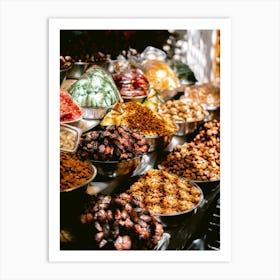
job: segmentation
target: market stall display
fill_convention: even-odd
[[[211,84],[193,84],[197,81],[187,64],[176,61],[168,61],[164,51],[149,46],[139,56],[137,51],[130,51],[126,57],[119,56],[116,60],[110,61],[109,56],[100,56],[100,60],[89,54],[80,59],[71,60],[67,57],[61,57],[61,68],[71,65],[73,72],[69,74],[60,89],[60,198],[61,202],[60,215],[61,225],[60,240],[61,250],[163,250],[170,249],[181,250],[186,249],[197,227],[201,223],[211,204],[219,196],[220,174],[220,123],[218,117],[208,112],[219,109],[220,103],[220,88]],[[112,71],[108,71],[109,64],[114,66]],[[182,93],[182,85],[186,89]],[[180,145],[176,143],[179,137]],[[75,190],[80,190],[78,195]]]

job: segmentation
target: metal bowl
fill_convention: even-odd
[[[194,132],[199,126],[200,125],[204,122],[204,119],[200,120],[190,121],[189,122],[185,121],[176,121],[175,123],[177,127],[178,128],[176,133],[174,134],[177,136],[182,136],[190,134]]]
[[[107,113],[110,109],[111,108],[99,107],[81,107],[83,111],[83,117],[84,119],[95,120],[99,120],[103,119],[103,118]]]
[[[75,192],[77,191],[86,192],[88,185],[91,181],[93,181],[97,174],[97,170],[95,166],[90,163],[90,167],[92,168],[93,173],[91,177],[85,182],[77,186],[67,189],[61,190],[60,188],[60,193],[69,193],[75,191]]]
[[[72,67],[67,73],[66,77],[68,78],[66,79],[79,79],[86,71],[89,65],[89,63],[83,62],[75,62]]]
[[[204,195],[202,190],[198,185],[193,182],[188,182],[200,190],[200,199],[199,201],[194,208],[187,210],[188,211],[179,212],[172,214],[154,214],[154,216],[158,218],[163,225],[163,226],[168,227],[175,227],[182,224],[185,220],[194,215],[197,213],[199,207],[203,207],[202,206],[204,202]]]
[[[69,71],[69,67],[68,69],[60,69],[60,85],[62,85],[62,83],[66,80],[67,72]]]
[[[140,164],[141,162],[141,156],[139,156],[125,161],[105,161],[91,160],[92,163],[96,166],[98,174],[102,176],[113,178],[119,177],[122,176],[131,176]]]
[[[66,131],[74,136],[74,145],[72,149],[68,149],[64,146],[61,145],[61,142],[60,143],[60,151],[71,153],[75,153],[78,147],[80,141],[80,137],[82,133],[82,130],[76,127],[69,125],[65,124],[61,124],[60,127],[60,133],[62,133],[62,131]],[[59,140],[61,141],[61,139]]]
[[[202,190],[205,195],[216,191],[216,190],[220,188],[220,179],[216,179],[218,180],[208,181],[202,181],[190,180],[190,183],[193,183],[199,186]]]
[[[147,95],[145,96],[140,96],[130,97],[122,96],[123,101],[126,102],[137,102],[142,103],[147,96]]]
[[[145,136],[146,139],[149,145],[149,149],[148,152],[154,152],[152,151],[162,150],[167,147],[172,140],[174,134],[169,134],[171,135],[161,136]]]
[[[68,121],[63,121],[59,123],[61,124],[67,124],[71,125],[78,126],[80,121],[82,120],[83,116],[80,116],[80,117],[74,120]]]

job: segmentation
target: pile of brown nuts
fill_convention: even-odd
[[[119,161],[131,159],[141,155],[147,152],[149,148],[149,146],[145,137],[137,132],[124,126],[109,126],[100,131],[94,131],[83,135],[80,140],[79,149],[78,153],[81,158],[85,159],[107,161]]]
[[[203,120],[205,117],[207,113],[203,106],[196,102],[192,101],[188,101],[185,99],[181,99],[177,100],[170,100],[166,102],[162,103],[159,103],[158,110],[159,113],[172,120],[176,122],[177,121],[193,122],[194,121]]]
[[[212,181],[220,179],[220,123],[216,120],[205,123],[203,129],[197,134],[192,142],[176,146],[172,152],[163,160],[162,160],[158,166],[161,169],[185,178],[188,180],[203,181]]]
[[[161,223],[146,210],[144,208],[141,202],[134,198],[133,196],[132,196],[125,193],[115,196],[104,195],[100,194],[96,197],[92,197],[86,205],[83,213],[80,217],[80,221],[85,227],[87,232],[94,244],[103,249],[128,250],[153,250],[161,239],[163,234],[163,227]]]

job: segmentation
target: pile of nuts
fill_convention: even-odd
[[[115,127],[117,126],[109,126],[100,131],[93,131],[83,135],[80,139],[79,149],[78,153],[81,158],[93,160],[108,161],[120,161],[125,160],[132,159],[143,154],[147,152],[149,148],[146,138],[138,132],[123,126]]]
[[[89,162],[78,159],[76,155],[72,155],[65,153],[60,153],[60,190],[64,190],[76,187],[86,182],[93,176],[94,172],[92,167],[91,167]]]
[[[181,99],[177,100],[170,100],[166,102],[162,103],[159,103],[158,108],[158,112],[168,118],[176,122],[177,121],[183,121],[188,122],[199,121],[204,119],[207,113],[203,106],[196,102],[192,101],[188,101],[185,99]]]
[[[162,160],[158,166],[161,169],[185,178],[188,180],[203,181],[214,181],[220,179],[220,123],[216,120],[205,123],[203,129],[197,134],[192,142],[176,146],[172,152],[163,160]]]
[[[139,199],[152,214],[174,214],[190,210],[196,207],[201,198],[201,194],[200,190],[196,187],[188,183],[188,181],[180,179],[177,175],[170,174],[162,170],[150,169],[140,177],[138,181],[133,184],[127,192],[128,193]]]
[[[153,250],[161,239],[163,234],[163,226],[155,217],[151,216],[148,210],[144,209],[143,204],[132,196],[124,193],[116,196],[104,195],[100,194],[96,197],[92,197],[86,205],[83,213],[80,217],[80,221],[85,227],[90,239],[101,249],[130,250]]]
[[[74,151],[75,149],[78,137],[78,133],[75,131],[65,128],[61,126],[60,127],[60,149],[64,150],[65,151]]]

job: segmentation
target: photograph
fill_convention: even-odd
[[[59,200],[59,251],[70,252],[99,251],[220,251],[221,246],[220,199],[220,183],[221,171],[220,142],[221,112],[220,95],[221,60],[220,53],[221,29],[183,29],[180,25],[178,29],[59,29],[60,95],[59,110],[60,114],[59,131],[60,135],[59,146],[60,167],[59,176],[60,185]],[[53,205],[51,196],[49,202]],[[223,123],[229,127],[230,123]]]

